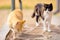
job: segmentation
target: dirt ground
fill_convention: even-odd
[[[52,25],[51,25],[51,30],[53,31],[49,33],[49,32],[45,32],[42,30],[41,23],[40,26],[37,27],[35,26],[35,18],[33,19],[31,18],[31,16],[33,12],[33,10],[26,10],[26,9],[23,10],[23,16],[24,16],[24,20],[26,20],[25,27],[27,27],[28,26],[28,28],[24,28],[25,31],[23,33],[22,35],[18,35],[19,37],[17,38],[17,40],[20,40],[19,38],[21,38],[21,40],[60,40],[60,16],[55,16],[53,15],[53,18],[52,18]],[[3,28],[7,29],[7,26],[4,26],[4,24],[6,23],[6,20],[7,20],[8,15],[11,12],[11,10],[0,10],[0,29],[3,29]],[[1,32],[0,34],[0,39],[2,40],[3,39],[1,35],[3,35],[4,36],[5,33],[3,33],[4,31],[2,32],[2,31],[0,31]],[[31,32],[30,29],[32,29],[33,28],[33,30]],[[9,37],[10,38],[11,36]],[[4,26],[4,27],[3,27]],[[6,30],[7,31],[7,30]],[[2,34],[3,33],[3,34]],[[9,35],[8,35],[9,36]]]

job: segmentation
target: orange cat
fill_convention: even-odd
[[[13,32],[14,33],[13,37],[15,38],[15,33],[18,32],[22,32],[23,25],[25,21],[24,19],[23,21],[23,14],[21,10],[20,9],[16,9],[10,13],[8,17],[7,22],[10,28]]]

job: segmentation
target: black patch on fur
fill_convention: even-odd
[[[32,19],[33,18],[35,17],[35,13],[37,13],[39,17],[40,15],[41,17],[41,10],[42,4],[37,4],[35,7],[34,11],[32,15]]]
[[[44,17],[41,15],[43,15],[42,11],[42,7],[44,7],[46,11],[48,8],[48,11],[52,11],[53,10],[53,6],[52,3],[48,4],[44,4],[44,5],[40,3],[35,6],[34,11],[32,15],[32,17],[33,19],[36,15],[36,21],[37,23],[40,16],[44,21]],[[37,14],[37,15],[34,14],[38,13]]]
[[[49,9],[48,10],[48,11],[52,11],[53,10],[53,6],[51,2],[50,4],[44,4],[45,10]]]
[[[35,7],[35,12],[40,16],[41,16],[41,12],[42,4],[37,4]]]
[[[36,22],[38,23],[39,16],[36,16]]]
[[[35,11],[32,15],[32,18],[36,17],[35,16]]]

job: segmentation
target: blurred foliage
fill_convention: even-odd
[[[3,5],[5,6],[0,6],[0,9],[10,9],[12,8],[8,5]]]
[[[37,3],[45,3],[50,4],[48,3],[53,3],[54,11],[56,8],[56,0],[22,0],[23,8],[26,9],[33,9],[34,7]],[[11,7],[11,0],[0,0],[0,9],[10,9]],[[19,8],[19,1],[17,0],[15,0],[15,7],[18,8]]]

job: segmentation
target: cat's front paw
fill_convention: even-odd
[[[13,40],[14,39],[17,37],[13,36]]]
[[[44,26],[43,30],[46,31],[47,30]]]
[[[48,32],[51,32],[50,28],[49,30],[48,28]]]
[[[39,23],[36,22],[36,26],[39,26]]]

